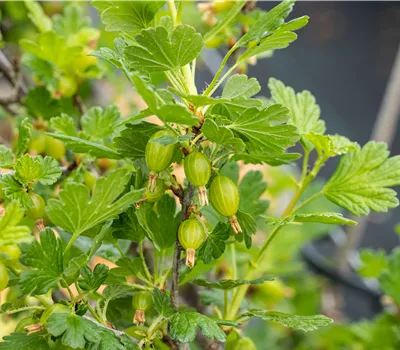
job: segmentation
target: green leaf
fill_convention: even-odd
[[[138,124],[128,124],[126,129],[121,132],[119,137],[114,138],[114,145],[120,154],[126,158],[131,159],[137,159],[145,157],[145,151],[146,145],[153,134],[163,128],[151,123],[146,122],[142,122]]]
[[[379,279],[381,290],[387,295],[391,297],[396,305],[400,304],[400,250],[396,249],[389,257],[388,265],[388,269],[382,272]]]
[[[61,175],[61,170],[59,165],[57,161],[52,158],[47,156],[44,158],[41,156],[32,157],[28,154],[26,154],[22,157],[18,159],[15,170],[15,177],[23,186],[27,187],[32,185],[38,182],[44,185],[50,185],[56,182]]]
[[[119,122],[120,118],[120,114],[117,106],[111,105],[103,109],[104,108],[99,107],[92,107],[83,115],[82,120],[82,127],[85,132],[89,135],[91,139],[98,139],[102,140],[109,137],[113,135],[115,131],[115,125]]]
[[[122,58],[118,53],[111,49],[106,47],[103,47],[98,50],[90,52],[90,56],[95,56],[103,59],[117,68],[123,71],[124,71],[124,64]]]
[[[75,235],[79,235],[85,231],[115,217],[126,209],[136,201],[142,198],[144,193],[144,189],[131,191],[121,196],[130,180],[131,175],[125,169],[121,169],[110,173],[107,177],[98,179],[93,190],[92,198],[89,195],[89,189],[82,184],[72,183],[68,183],[60,194],[60,199],[50,199],[47,204],[47,213],[51,221],[56,225]]]
[[[50,289],[55,288],[62,278],[63,268],[63,249],[61,240],[57,238],[51,228],[47,228],[40,232],[40,243],[36,240],[29,245],[22,245],[21,248],[22,252],[21,261],[24,265],[35,268],[35,270],[28,270],[23,272],[20,277],[19,285],[24,293],[34,295],[46,294]]]
[[[18,201],[18,202],[24,209],[28,209],[34,205],[32,200],[29,195],[26,191],[24,187],[16,180],[14,176],[8,174],[0,177],[0,183],[5,194],[7,198]]]
[[[175,144],[184,142],[188,141],[192,138],[193,134],[189,133],[188,133],[177,137],[179,136],[175,136],[165,135],[161,137],[149,140],[149,142],[156,143],[158,143],[165,146],[166,145]]]
[[[346,154],[351,151],[355,151],[359,150],[359,146],[356,142],[352,142],[347,138],[343,136],[339,135],[323,135],[312,132],[304,135],[305,138],[312,143],[312,144],[316,149],[320,157],[326,159],[340,155]]]
[[[265,192],[267,188],[267,183],[263,179],[263,173],[260,171],[255,171],[251,170],[253,171],[248,171],[242,179],[239,186],[239,193],[240,201],[239,206],[240,210],[245,211],[255,217],[264,214],[269,205],[269,201],[265,199],[259,199]]]
[[[63,272],[63,280],[68,284],[66,285],[70,285],[75,282],[78,278],[80,274],[80,270],[88,263],[89,257],[85,254],[83,254],[78,256],[71,259],[68,263],[66,267]]]
[[[279,105],[273,105],[260,111],[256,108],[249,108],[232,123],[233,124],[226,126],[244,140],[250,153],[261,153],[270,156],[275,156],[284,153],[287,148],[292,146],[300,139],[295,126],[285,124],[288,118],[288,109]]]
[[[102,285],[106,279],[109,273],[109,269],[106,265],[102,264],[97,264],[93,270],[93,272],[88,266],[84,266],[81,270],[82,277],[78,281],[80,288],[85,291],[95,292]]]
[[[165,3],[165,1],[96,1],[98,0],[92,2],[93,6],[99,10],[102,22],[103,22],[107,31],[121,31],[125,32],[136,33],[142,29],[147,28],[151,23],[156,14],[162,7]]]
[[[77,136],[77,132],[76,125],[73,119],[67,115],[63,113],[62,112],[61,116],[51,118],[50,123],[50,128],[56,132],[56,133],[68,136],[72,136],[76,137]]]
[[[253,309],[241,316],[248,317],[258,317],[268,321],[274,321],[279,323],[288,328],[295,330],[301,330],[307,332],[316,330],[322,327],[327,326],[333,322],[333,320],[323,315],[302,316],[286,314],[286,313]]]
[[[161,90],[156,91],[143,77],[135,73],[131,73],[130,77],[132,82],[150,109],[159,119],[165,123],[175,123],[193,126],[198,124],[199,122],[198,118],[191,113],[185,106],[173,103],[172,101],[164,100],[161,95]]]
[[[297,127],[301,135],[309,133],[323,134],[326,128],[324,120],[320,120],[320,108],[316,101],[315,97],[310,92],[306,90],[296,94],[292,88],[284,85],[281,81],[271,78],[268,83],[268,86],[271,92],[271,96],[275,102],[281,104],[289,109],[290,118],[289,122]]]
[[[217,259],[221,257],[224,252],[226,248],[226,242],[229,237],[230,233],[230,229],[228,225],[224,223],[220,222],[214,227],[212,232],[208,235],[207,239],[202,246],[199,251],[199,256],[205,264],[209,264],[212,259]]]
[[[52,28],[52,22],[50,18],[45,14],[39,2],[35,1],[29,1],[25,0],[24,2],[26,7],[28,11],[28,17],[39,30],[41,32],[46,32],[51,30]]]
[[[342,225],[346,225],[353,226],[357,224],[357,222],[346,218],[340,213],[330,212],[323,212],[321,213],[312,213],[298,214],[294,215],[293,221],[298,222],[303,222],[320,223],[325,224]]]
[[[242,36],[236,45],[239,46],[246,46],[250,43],[254,41],[259,41],[269,35],[280,25],[284,22],[285,18],[289,15],[292,10],[295,1],[292,0],[288,1],[283,1],[279,4],[267,12],[262,14],[254,25],[252,25],[245,35]]]
[[[139,223],[135,212],[137,212],[133,206],[127,209],[127,211],[123,213],[119,216],[118,220],[114,220],[112,227],[113,231],[112,232],[113,237],[120,239],[126,239],[134,242],[139,243],[143,240],[145,235],[145,231]]]
[[[176,214],[176,203],[175,199],[168,194],[165,194],[156,204],[155,210],[151,210],[148,214],[147,221],[148,228],[150,229],[152,235],[150,236],[154,239],[154,243],[161,249],[165,249],[171,247],[175,242],[176,238],[176,234],[179,224],[180,219],[178,214]]]
[[[223,90],[222,97],[223,99],[234,100],[242,98],[246,99],[250,98],[260,92],[261,87],[256,78],[249,78],[243,74],[235,74],[230,77],[227,82]]]
[[[166,294],[167,293],[161,292],[158,288],[154,288],[152,294],[153,306],[160,316],[167,317],[168,317],[173,314],[175,310],[174,309],[171,304],[170,299]]]
[[[266,281],[270,281],[274,280],[274,278],[266,276],[253,280],[244,280],[240,279],[236,280],[228,279],[222,279],[217,282],[207,280],[203,279],[195,279],[190,282],[191,283],[200,286],[217,289],[225,290],[229,290],[233,289],[242,285],[251,285],[262,284]]]
[[[24,103],[28,111],[31,116],[38,119],[42,118],[48,120],[53,117],[57,116],[60,112],[60,105],[59,100],[54,99],[49,92],[45,86],[40,86],[29,90],[27,95],[25,98]]]
[[[76,36],[82,29],[90,27],[90,18],[85,16],[84,17],[83,8],[73,3],[64,8],[62,14],[56,14],[52,17],[54,29],[57,34],[67,39],[68,43],[72,42],[68,39],[72,38],[76,39]]]
[[[143,261],[141,257],[139,257],[132,259],[125,257],[118,260],[117,260],[116,264],[118,267],[112,269],[111,272],[112,274],[120,276],[134,276],[138,275],[143,274]]]
[[[381,275],[382,271],[389,267],[388,263],[388,259],[385,251],[381,249],[377,250],[367,249],[360,249],[360,255],[361,265],[357,269],[358,273],[365,278],[377,278]]]
[[[324,194],[329,200],[356,215],[368,215],[371,210],[378,212],[385,212],[390,208],[397,207],[399,203],[395,191],[386,187],[396,186],[400,184],[400,156],[397,156],[389,158],[389,152],[385,143],[379,142],[369,141],[362,149],[345,154],[341,159],[336,170],[323,189]]]
[[[219,341],[224,342],[226,338],[225,334],[215,321],[201,314],[194,312],[188,311],[190,312],[179,312],[173,315],[170,320],[170,332],[172,339],[176,340],[182,343],[190,342],[194,340],[196,336],[196,327],[199,327],[201,331],[204,336],[210,339],[215,339]]]
[[[11,168],[13,167],[14,159],[14,155],[12,150],[7,147],[3,145],[0,145],[0,168]]]
[[[33,237],[30,234],[30,229],[26,226],[18,225],[23,217],[24,215],[24,211],[19,205],[17,201],[11,201],[6,207],[5,215],[0,218],[0,245],[2,246],[12,244],[18,244],[23,242],[27,242],[31,241]]]
[[[117,285],[109,285],[103,290],[102,295],[104,299],[109,301],[126,297],[127,296],[131,295],[132,291],[132,287],[127,285],[119,284]]]
[[[245,164],[267,164],[271,166],[277,166],[291,164],[302,156],[300,153],[290,153],[282,154],[278,156],[271,157],[265,156],[261,154],[254,154],[242,153],[240,154],[234,154],[231,159],[235,161],[243,160]]]
[[[126,48],[125,53],[126,58],[132,65],[136,69],[144,70],[150,72],[175,70],[188,64],[196,58],[201,52],[203,45],[203,41],[202,37],[193,27],[186,25],[177,25],[171,34],[163,27],[152,28],[143,30],[139,34],[135,36],[138,45]]]
[[[0,349],[9,350],[25,350],[29,349],[42,350],[50,350],[50,347],[44,337],[43,334],[39,334],[35,333],[29,335],[26,333],[12,333],[3,337],[4,342],[0,342]]]
[[[31,137],[31,131],[32,127],[33,127],[28,118],[24,118],[21,122],[18,129],[18,140],[17,144],[16,157],[18,158],[24,154],[28,147],[29,142]]]
[[[201,129],[206,138],[220,146],[224,147],[231,151],[238,152],[243,152],[245,148],[245,144],[241,139],[234,136],[233,132],[224,126],[218,126],[211,118],[207,118]]]
[[[27,39],[20,40],[21,47],[28,52],[44,60],[52,63],[61,69],[68,71],[72,68],[70,66],[76,58],[82,54],[82,46],[67,46],[65,39],[60,37],[53,31],[48,31],[38,35],[37,42]],[[46,98],[47,94],[43,92],[47,89],[42,86],[43,95],[37,95]],[[41,110],[36,100],[35,106]],[[40,87],[35,89],[35,90],[40,89]],[[58,113],[54,113],[56,116]]]
[[[63,345],[68,346],[75,349],[80,348],[85,348],[86,342],[99,342],[101,339],[100,330],[98,326],[89,320],[77,315],[66,313],[53,313],[49,318],[46,328],[49,333],[55,337],[61,337],[61,341]]]
[[[24,53],[21,61],[24,66],[28,67],[31,72],[36,76],[38,80],[45,83],[49,83],[53,82],[54,74],[54,68],[52,64],[32,54],[28,53]]]
[[[241,234],[235,235],[235,239],[239,240],[237,241],[242,241],[243,238],[246,246],[249,250],[252,244],[252,235],[255,235],[257,230],[256,221],[251,215],[240,210],[236,213],[236,215],[237,219],[241,227],[243,232]]]
[[[95,157],[100,158],[119,159],[122,157],[116,151],[99,143],[92,142],[87,140],[72,136],[68,136],[60,134],[51,133],[47,133],[47,135],[60,140],[65,143],[66,147],[77,153],[87,153]]]

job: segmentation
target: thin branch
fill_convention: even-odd
[[[176,235],[176,241],[174,250],[173,261],[172,277],[171,298],[171,302],[174,308],[178,309],[179,305],[179,277],[180,257],[182,248]],[[187,212],[192,200],[194,192],[194,186],[189,183],[185,194],[181,202],[182,208],[180,221],[183,222],[186,218]]]

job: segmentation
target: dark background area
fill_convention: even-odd
[[[275,52],[272,58],[260,60],[256,66],[250,66],[249,75],[257,78],[264,88],[270,77],[276,77],[297,91],[310,90],[315,96],[321,108],[321,118],[325,120],[327,125],[327,133],[332,134],[338,133],[358,142],[362,145],[369,140],[400,41],[400,2],[357,2],[339,1],[333,2],[297,1],[290,18],[294,18],[307,14],[311,19],[306,27],[298,32],[298,39],[286,49]],[[400,209],[398,208],[387,213],[372,214],[362,245],[370,247],[382,247],[390,251],[398,242],[398,238],[394,233],[394,226],[400,222]],[[322,176],[328,177],[336,167],[336,161],[330,161],[321,171]],[[400,136],[397,130],[394,141],[390,148],[393,154],[400,154]],[[271,2],[258,2],[258,6],[264,9],[272,8]]]

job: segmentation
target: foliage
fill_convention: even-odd
[[[308,16],[288,19],[295,2],[286,0],[267,11],[249,8],[247,1],[194,4],[182,1],[93,1],[91,5],[72,3],[60,5],[55,16],[41,3],[27,0],[19,5],[35,27],[35,35],[23,35],[19,41],[23,74],[30,74],[29,88],[22,87],[20,79],[11,79],[19,97],[6,108],[18,138],[0,148],[0,197],[5,213],[0,219],[2,283],[10,289],[1,312],[11,318],[20,312],[33,317],[36,322],[5,336],[0,349],[127,349],[184,347],[185,342],[205,347],[206,342],[228,344],[245,339],[246,323],[262,322],[263,332],[274,332],[277,323],[290,330],[275,333],[328,350],[321,334],[329,338],[342,327],[320,312],[317,280],[304,271],[296,254],[301,245],[314,237],[309,231],[311,225],[356,225],[356,221],[344,217],[341,208],[357,216],[386,211],[399,205],[394,186],[400,185],[400,157],[391,157],[385,143],[370,141],[363,147],[341,135],[328,135],[315,97],[308,91],[297,92],[274,77],[269,80],[270,99],[258,96],[262,88],[256,78],[242,74],[251,60],[266,58],[296,41],[298,31],[308,23]],[[363,277],[376,279],[393,307],[400,305],[400,255],[397,249],[391,255],[364,250],[358,270]],[[131,84],[146,107],[138,110],[129,103],[127,109],[108,102],[87,107],[94,79],[102,77],[115,90],[129,91],[124,84]],[[398,348],[395,338],[396,316],[388,313],[369,323],[350,328],[342,334],[371,349],[379,347],[364,333],[387,334],[388,348]],[[195,83],[196,62],[201,61],[204,46],[223,47],[226,40],[232,43],[214,77],[203,92]],[[179,174],[190,153],[200,151],[207,164],[207,185],[196,188]],[[180,233],[191,244],[184,250],[177,234],[183,220],[194,219],[197,227],[208,233],[204,242],[193,242],[190,230]],[[319,170],[334,156],[339,159],[335,172],[317,191]],[[218,174],[230,178],[230,190],[214,198],[210,184]],[[274,167],[293,164],[303,155],[303,170],[294,183],[288,167],[268,168],[270,183],[266,182],[264,163]],[[96,29],[86,15],[87,6],[96,7],[105,29]],[[207,201],[207,194],[230,212],[225,218]],[[150,160],[170,161],[160,173],[149,168]],[[260,166],[239,175],[238,161]],[[292,189],[292,196],[284,211],[275,210]],[[232,192],[241,198],[230,215]],[[196,296],[196,304],[184,301],[190,293]],[[146,311],[139,308],[141,295],[146,298]],[[282,183],[283,191],[276,196],[276,183]],[[151,137],[162,130],[169,132],[160,137]],[[288,153],[297,144],[299,153]],[[192,264],[182,266],[184,256]],[[318,331],[306,336],[299,332]],[[220,97],[215,95],[224,83]]]

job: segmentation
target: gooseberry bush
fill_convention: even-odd
[[[271,78],[268,83],[270,98],[258,97],[261,87],[258,81],[243,74],[247,65],[284,49],[296,40],[298,31],[308,23],[308,16],[288,19],[295,1],[286,0],[267,11],[254,9],[254,2],[226,1],[199,4],[198,14],[204,22],[200,32],[185,20],[185,1],[93,1],[106,30],[115,34],[114,48],[98,47],[100,35],[76,4],[68,5],[63,13],[48,17],[37,2],[25,1],[29,17],[37,29],[36,36],[20,40],[23,68],[31,74],[32,85],[26,88],[17,69],[12,70],[7,78],[13,86],[13,97],[0,103],[15,123],[17,137],[14,145],[0,145],[1,186],[4,208],[0,222],[0,288],[10,290],[1,308],[2,314],[11,317],[22,315],[14,331],[0,343],[0,349],[97,349],[182,348],[197,343],[203,348],[255,349],[254,343],[242,333],[243,324],[254,318],[270,321],[296,331],[312,331],[330,324],[333,320],[323,315],[290,314],[284,311],[258,308],[249,297],[249,288],[270,283],[274,280],[265,261],[274,240],[287,226],[314,223],[330,225],[356,225],[339,212],[304,212],[304,208],[318,198],[324,197],[355,216],[369,215],[370,211],[385,212],[399,205],[393,186],[400,185],[400,157],[390,157],[387,144],[372,141],[362,146],[343,136],[327,134],[315,97],[308,91],[297,92],[277,79]],[[116,67],[148,106],[124,119],[115,105],[87,108],[81,99],[81,88],[88,79],[111,78],[110,66]],[[266,188],[259,172],[249,171],[240,182],[234,170],[237,164],[265,164],[275,167],[294,164],[301,158],[302,167],[293,196],[282,208],[280,217],[266,216],[268,202],[260,197]],[[202,90],[203,78],[196,75],[196,62],[201,64],[203,47],[225,49],[227,42],[227,52],[212,80]],[[333,157],[340,158],[335,172],[319,190],[307,192],[323,165]],[[193,304],[193,295],[200,291],[209,291]],[[222,260],[229,261],[229,269],[219,269]],[[389,294],[395,279],[386,278]],[[257,229],[267,223],[267,235]],[[295,145],[300,153],[287,151]],[[239,264],[237,249],[243,253]]]

